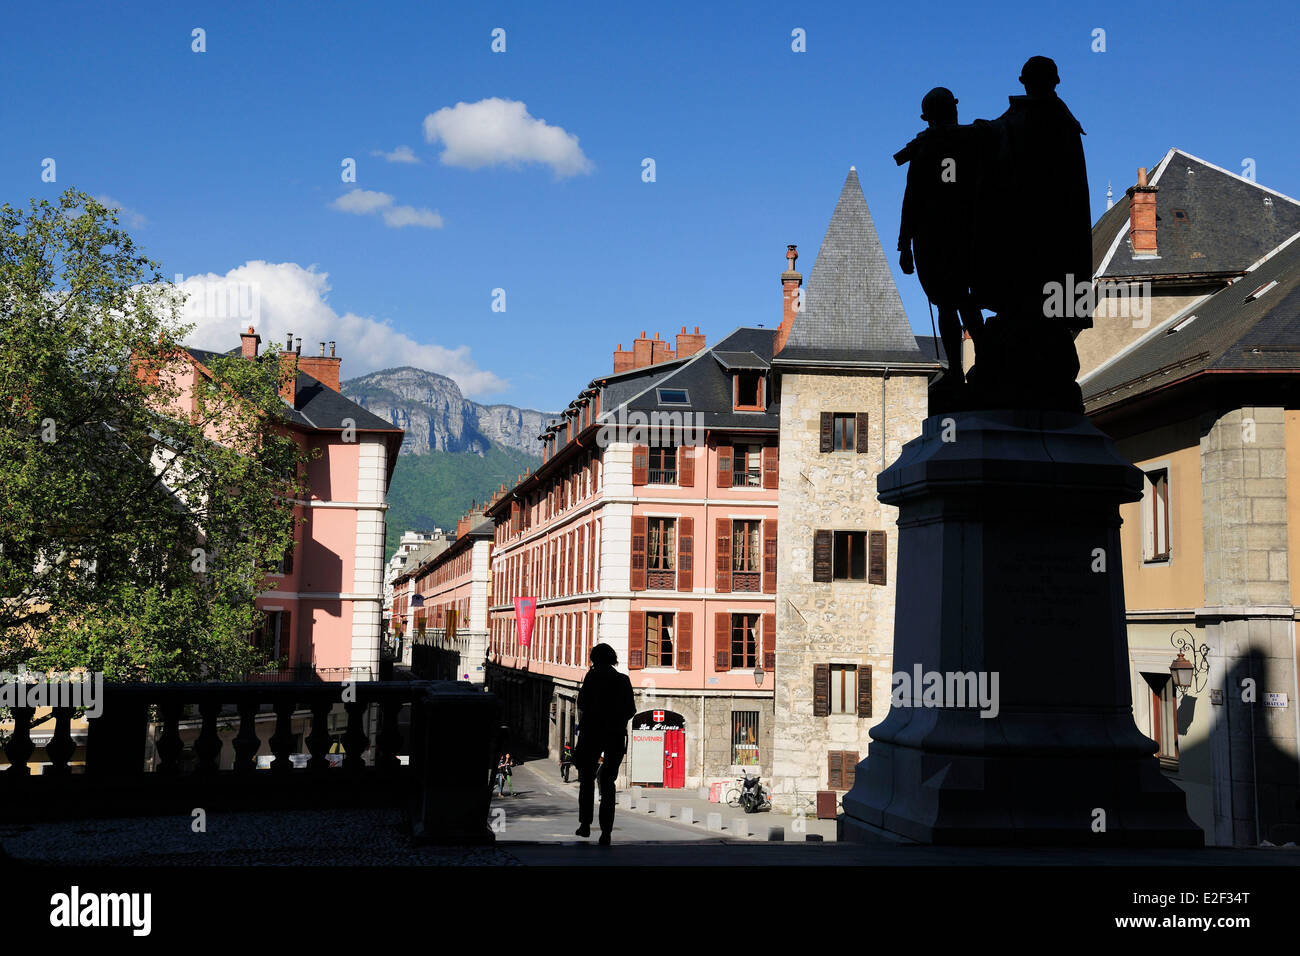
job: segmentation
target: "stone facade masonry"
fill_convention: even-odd
[[[891,684],[896,554],[896,509],[876,501],[876,476],[900,455],[904,443],[919,435],[928,408],[927,375],[857,369],[830,372],[788,372],[782,375],[779,472],[777,634],[773,786],[775,808],[788,812],[807,807],[815,791],[828,789],[828,750],[856,751],[864,760],[869,752],[869,731],[888,711]],[[857,531],[886,530],[886,585],[850,581],[812,582],[814,530]],[[859,718],[855,713],[815,717],[813,706],[814,664],[870,665],[872,669],[872,716]],[[867,452],[820,452],[820,413],[868,413],[869,446]]]

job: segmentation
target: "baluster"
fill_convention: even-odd
[[[326,770],[329,766],[327,755],[331,741],[328,729],[328,720],[332,705],[329,699],[321,697],[311,703],[312,723],[311,731],[306,740],[311,757],[308,763],[308,769],[314,772]]]
[[[256,730],[256,717],[259,709],[255,699],[251,696],[238,702],[237,707],[240,719],[239,731],[233,742],[235,757],[234,769],[239,772],[254,771],[256,764],[256,755],[260,745]]]
[[[364,768],[363,753],[369,740],[362,726],[366,703],[350,702],[344,704],[348,715],[348,724],[343,740],[346,753],[343,769],[353,772],[359,772]]]
[[[31,724],[35,709],[30,707],[13,707],[12,711],[14,722],[14,731],[4,750],[10,764],[8,772],[18,776],[29,776],[31,771],[27,764],[35,750],[30,734]]]
[[[179,724],[184,704],[177,700],[171,700],[160,705],[163,730],[156,743],[156,748],[160,761],[157,773],[174,775],[179,773],[180,765],[179,758],[184,748],[179,732]]]
[[[376,742],[377,748],[376,765],[387,772],[401,766],[397,755],[402,743],[402,739],[398,726],[398,715],[403,705],[401,700],[394,696],[389,696],[380,703],[381,726]]]
[[[73,712],[71,707],[54,708],[55,729],[50,741],[46,744],[46,751],[53,764],[44,772],[61,776],[70,774],[69,760],[77,748],[72,738],[70,729]]]
[[[274,704],[276,722],[275,731],[269,742],[274,757],[271,768],[273,772],[284,773],[293,769],[290,755],[294,740],[292,732],[292,718],[295,702],[291,699],[279,699]]]
[[[198,704],[202,721],[200,733],[194,744],[194,750],[198,758],[197,769],[198,774],[210,774],[218,771],[222,744],[217,728],[217,720],[221,710],[220,700],[210,699]]]

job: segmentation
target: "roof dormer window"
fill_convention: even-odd
[[[752,370],[737,370],[734,379],[734,401],[733,406],[735,410],[743,410],[762,411],[766,409],[765,382],[765,375],[762,371]]]

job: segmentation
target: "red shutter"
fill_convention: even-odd
[[[717,483],[720,488],[732,487],[732,447],[728,445],[718,445],[717,450]]]
[[[595,537],[596,527],[596,522],[591,522],[588,526],[590,560],[588,570],[588,591],[595,591],[596,564],[596,541]]]
[[[875,584],[886,584],[886,531],[871,531],[869,535],[868,552],[868,582]]]
[[[814,535],[813,560],[813,582],[832,582],[832,566],[833,532],[829,530],[815,530]]]
[[[871,681],[872,669],[871,665],[858,665],[857,670],[857,717],[872,717],[872,685]]]
[[[695,483],[695,463],[694,448],[690,446],[681,446],[677,450],[678,486],[683,487],[693,487]]]
[[[714,638],[714,647],[715,651],[714,666],[715,671],[727,671],[731,669],[731,617],[729,613],[720,613],[715,613]]]
[[[693,617],[691,612],[679,612],[676,616],[676,625],[675,668],[680,671],[688,671],[692,669],[693,663]]]
[[[648,484],[648,446],[642,445],[636,445],[633,452],[632,483],[635,486]]]
[[[585,528],[579,528],[576,534],[576,562],[575,591],[585,590],[584,584],[585,584],[583,571],[584,567],[584,546]]]
[[[777,518],[763,520],[763,553],[762,576],[762,590],[766,593],[775,593],[777,589]]]
[[[855,448],[857,453],[867,453],[869,450],[868,431],[869,417],[867,412],[860,412],[856,414],[855,431]]]
[[[830,715],[830,664],[814,664],[814,673],[813,702],[815,717],[825,717]]]
[[[825,453],[830,452],[834,450],[833,439],[834,415],[830,412],[822,412],[820,415],[820,444],[819,448],[820,452]]]
[[[844,789],[843,782],[843,752],[831,750],[828,754],[828,788],[834,790]]]
[[[717,549],[715,583],[715,590],[720,593],[731,592],[731,519],[719,518],[716,521],[716,539]]]
[[[632,535],[630,589],[635,590],[644,590],[646,586],[647,555],[646,551],[647,529],[647,518],[643,516],[632,516]]]
[[[678,538],[677,589],[682,592],[690,592],[693,588],[693,519],[689,517],[683,517],[678,520]]]
[[[571,532],[566,539],[566,548],[565,552],[566,558],[565,589],[565,593],[572,594],[576,589],[574,586],[574,536]]]
[[[763,615],[762,624],[763,632],[762,637],[763,643],[761,661],[764,670],[770,672],[775,671],[776,643],[776,613],[767,613]]]
[[[778,447],[774,446],[763,446],[762,454],[763,488],[768,489],[777,489],[779,485]]]
[[[629,640],[628,669],[640,669],[644,668],[645,646],[645,618],[643,613],[634,610],[629,612]]]

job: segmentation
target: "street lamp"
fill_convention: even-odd
[[[1208,658],[1209,648],[1207,644],[1196,645],[1193,636],[1185,629],[1180,629],[1171,634],[1171,644],[1179,652],[1170,666],[1170,671],[1175,687],[1175,693],[1180,696],[1190,689],[1200,692],[1203,688],[1209,668]],[[1191,660],[1187,658],[1187,653],[1191,653]]]
[[[761,687],[764,680],[764,672],[761,664],[755,666],[753,673],[756,687]]]

